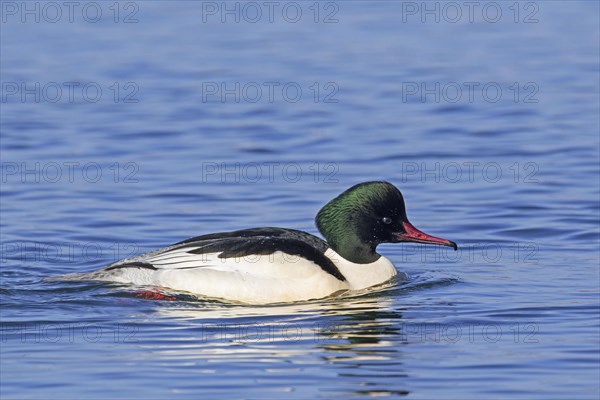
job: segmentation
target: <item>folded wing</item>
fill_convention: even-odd
[[[313,262],[325,271],[341,281],[345,281],[344,277],[332,261],[324,254],[328,247],[326,242],[315,236],[302,231],[280,228],[256,228],[237,231],[211,234],[191,238],[167,247],[134,257],[121,260],[106,267],[105,271],[124,268],[165,269],[184,269],[201,268],[213,266],[218,262],[222,265],[225,261],[262,255],[268,255],[278,252],[303,258]]]

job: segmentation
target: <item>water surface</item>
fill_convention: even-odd
[[[314,2],[298,2],[302,15],[296,23],[289,3],[282,3],[270,22],[266,8],[258,20],[238,3],[227,2],[235,14],[222,14],[221,2],[120,2],[118,17],[109,3],[99,3],[103,15],[96,23],[92,13],[49,22],[54,13],[20,19],[22,10],[4,9],[1,30],[2,58],[1,148],[1,398],[44,398],[340,398],[382,395],[420,399],[596,399],[599,392],[599,103],[598,4],[594,2],[541,2],[499,3],[501,19],[481,5],[470,22],[466,8],[455,23],[446,3],[439,3],[439,23],[413,2],[321,2],[316,20]],[[46,282],[46,276],[94,270],[122,258],[204,233],[260,226],[284,226],[316,233],[312,218],[323,204],[354,183],[384,178],[402,189],[411,221],[426,232],[459,242],[460,250],[412,245],[383,245],[379,250],[411,277],[355,296],[256,308],[164,291],[176,300],[146,300],[130,287],[93,283]]]

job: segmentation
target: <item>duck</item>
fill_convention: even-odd
[[[345,293],[364,290],[388,282],[399,273],[393,263],[375,250],[379,244],[408,242],[446,246],[458,249],[456,242],[429,235],[415,228],[408,220],[403,195],[393,184],[385,181],[371,181],[354,185],[330,201],[318,211],[315,223],[325,240],[306,232],[294,229],[274,227],[262,227],[207,234],[190,238],[157,250],[118,261],[92,273],[79,274],[78,279],[111,282],[181,291],[204,297],[249,304],[285,303],[321,299]]]

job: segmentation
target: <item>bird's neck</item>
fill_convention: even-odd
[[[355,234],[347,233],[335,238],[326,238],[329,245],[335,252],[350,262],[358,264],[366,264],[371,263],[379,259],[380,255],[375,250],[376,246],[364,242]]]

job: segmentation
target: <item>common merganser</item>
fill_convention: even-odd
[[[317,228],[327,241],[300,230],[271,227],[256,228],[197,236],[163,248],[116,262],[93,273],[77,274],[79,279],[104,281],[164,287],[210,297],[253,304],[281,303],[323,298],[338,293],[363,289],[386,282],[398,273],[390,260],[376,252],[376,247],[381,243],[411,242],[449,246],[457,250],[457,243],[428,235],[415,228],[407,219],[404,200],[400,191],[392,183],[377,181],[358,184],[345,191],[325,205],[316,216]]]

